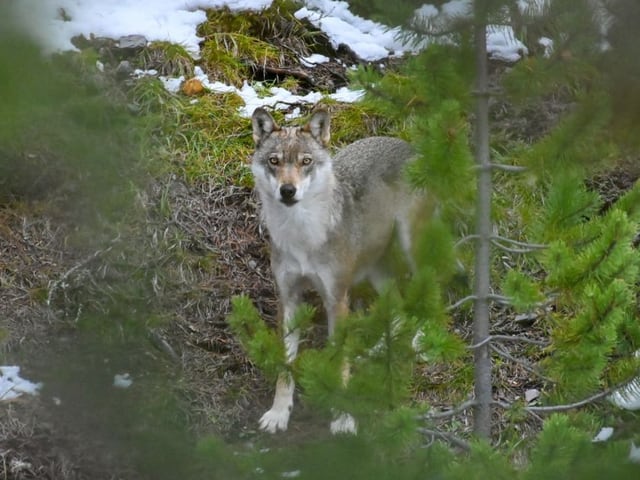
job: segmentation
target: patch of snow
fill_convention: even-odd
[[[473,13],[473,4],[472,0],[452,0],[442,5],[441,9],[443,14],[449,17],[456,17],[458,18],[463,17],[470,17]]]
[[[125,389],[130,387],[133,383],[133,380],[128,372],[123,374],[118,374],[114,375],[114,379],[113,384],[114,387],[119,388]]]
[[[400,27],[392,28],[370,20],[354,15],[349,9],[348,3],[344,1],[324,0],[306,0],[306,5],[295,13],[296,18],[301,19],[306,18],[315,26],[326,33],[335,49],[342,44],[347,46],[360,58],[367,61],[372,61],[388,57],[390,55],[401,55],[406,51],[414,50],[407,43],[400,40],[398,36],[402,33]]]
[[[528,49],[523,43],[516,38],[512,27],[504,25],[489,25],[487,28],[487,48],[490,58],[511,63],[518,61],[523,56],[528,55]]]
[[[324,55],[318,54],[312,54],[308,56],[300,58],[301,63],[305,66],[310,68],[330,61],[330,58]]]
[[[611,427],[603,427],[600,431],[592,440],[593,443],[608,441],[606,440],[610,439],[614,432],[614,429]]]
[[[618,389],[609,396],[609,400],[614,404],[620,408],[628,410],[640,410],[640,377],[637,377],[625,386]],[[637,357],[640,351],[635,353]]]
[[[42,383],[34,383],[20,377],[20,367],[16,366],[0,366],[0,401],[9,401],[14,400],[25,394],[36,395],[42,386]]]
[[[160,76],[158,77],[163,84],[166,90],[173,93],[177,93],[180,89],[180,87],[185,78],[184,76],[175,77]]]
[[[633,463],[635,463],[640,464],[640,447],[636,447],[635,443],[633,442],[632,441],[630,448],[629,456],[629,460]]]
[[[538,44],[542,46],[544,48],[544,52],[543,55],[545,58],[549,58],[553,52],[554,47],[554,43],[553,40],[547,37],[540,37],[538,40]]]
[[[266,106],[277,109],[285,110],[296,104],[315,104],[324,97],[320,92],[311,92],[305,95],[296,95],[281,87],[273,87],[263,90],[261,82],[250,86],[246,81],[240,89],[220,82],[211,82],[208,77],[200,67],[195,67],[193,76],[200,81],[204,88],[214,93],[236,93],[246,104],[238,109],[241,117],[250,118],[256,108]],[[337,101],[347,103],[358,101],[364,94],[364,90],[353,90],[343,87],[327,97]],[[159,76],[166,89],[173,93],[179,92],[181,83],[185,80],[183,76],[175,78]],[[156,71],[147,71],[137,70],[133,73],[137,76],[156,75]],[[298,107],[286,117],[290,119],[296,118],[301,114]],[[256,88],[260,90],[260,94]]]
[[[529,16],[540,16],[544,14],[545,10],[549,8],[550,4],[550,0],[517,0],[517,5],[519,10],[521,14]]]
[[[187,51],[196,56],[199,54],[199,42],[203,39],[196,35],[196,26],[206,20],[205,8],[213,8],[228,7],[232,10],[260,10],[270,5],[272,0],[20,0],[12,4],[17,19],[25,29],[49,51],[77,50],[71,42],[72,37],[82,35],[89,39],[90,35],[115,39],[132,34],[142,35],[150,41],[167,41],[184,46]]]
[[[301,475],[301,471],[299,470],[293,470],[295,471],[283,472],[281,475],[282,478],[296,478],[300,476]]]
[[[341,87],[334,93],[329,95],[329,97],[337,101],[347,103],[356,102],[360,100],[364,96],[365,92],[364,90],[351,90],[346,87]]]
[[[423,4],[422,6],[414,11],[414,16],[416,20],[420,21],[426,19],[431,19],[435,17],[439,14],[439,10],[434,6],[430,4]]]

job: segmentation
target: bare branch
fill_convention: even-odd
[[[475,406],[476,404],[475,398],[470,400],[466,401],[454,408],[453,409],[441,412],[428,412],[421,417],[421,419],[428,420],[432,420],[443,419],[451,417],[456,415]]]
[[[419,432],[434,438],[438,438],[448,443],[465,451],[469,451],[471,447],[469,443],[448,432],[444,432],[425,428],[419,428],[418,430]]]
[[[480,236],[476,234],[472,234],[463,237],[455,243],[454,248],[458,248],[460,246],[465,243],[473,240],[477,240]]]
[[[497,235],[492,235],[490,238],[492,244],[497,247],[505,251],[512,253],[529,253],[533,251],[549,248],[547,245],[522,242]],[[480,235],[472,234],[461,238],[455,243],[454,248],[457,248],[467,242],[478,239]],[[517,247],[523,247],[521,248],[513,248],[502,244],[504,243],[508,243]]]
[[[538,340],[533,339],[526,337],[521,336],[503,335],[491,335],[478,344],[471,345],[466,348],[473,349],[478,348],[490,342],[499,341],[507,341],[528,343],[544,347],[548,346],[549,342]]]
[[[577,409],[599,401],[611,395],[616,390],[629,382],[625,382],[609,388],[608,388],[603,391],[576,402],[566,404],[543,406],[527,406],[523,408],[524,411],[533,415],[560,412]],[[504,409],[509,409],[514,408],[514,404],[495,400],[493,404]]]
[[[505,305],[511,305],[511,302],[509,298],[505,296],[496,294],[490,294],[486,296],[487,299],[492,301],[498,303]]]
[[[510,165],[490,163],[483,165],[476,165],[475,169],[479,171],[489,171],[500,170],[515,173],[522,173],[528,169],[525,167]]]
[[[537,250],[541,250],[547,248],[546,245],[521,242],[497,235],[493,235],[491,239],[492,244],[501,249],[510,253],[529,253]],[[504,243],[508,243],[515,246],[515,247],[510,247],[502,244]],[[514,248],[516,247],[520,247],[522,248]]]
[[[453,304],[447,307],[447,311],[455,310],[464,304],[473,301],[477,300],[477,296],[473,295],[469,295],[459,300]]]
[[[490,166],[491,169],[496,170],[500,170],[515,173],[521,173],[526,171],[529,169],[526,167],[518,166],[492,163]]]
[[[534,407],[536,406],[525,407],[525,410],[530,413],[551,413],[571,410],[586,406],[601,400],[609,396],[614,391],[620,387],[620,385],[610,388],[579,401],[568,404],[546,406],[542,406]]]
[[[469,295],[465,297],[452,304],[447,307],[447,312],[458,308],[465,303],[478,300],[479,296],[475,295]],[[492,301],[506,305],[510,305],[511,303],[508,297],[500,295],[494,294],[490,294],[483,297],[485,300]]]
[[[510,238],[498,235],[494,235],[491,237],[493,241],[494,240],[501,242],[510,243],[510,244],[527,248],[540,249],[545,249],[549,246],[542,244],[533,244],[531,243],[518,241]]]
[[[508,247],[499,243],[500,242],[492,241],[492,244],[497,247],[501,250],[508,253],[519,254],[524,254],[533,252],[539,250],[536,248],[520,248]]]

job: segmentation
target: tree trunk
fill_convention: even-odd
[[[474,293],[476,297],[474,309],[473,343],[477,346],[489,336],[490,267],[491,249],[490,239],[492,232],[491,213],[492,177],[489,147],[489,121],[488,108],[489,98],[487,72],[486,17],[485,0],[476,0],[475,5],[475,29],[476,87],[475,153],[478,169],[477,186],[476,229],[477,234]],[[474,349],[474,378],[475,382],[474,433],[481,438],[489,439],[491,435],[491,409],[492,395],[491,358],[488,342]]]

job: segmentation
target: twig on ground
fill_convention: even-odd
[[[112,248],[112,246],[105,249],[98,250],[62,274],[59,279],[54,281],[50,282],[46,303],[47,306],[50,306],[55,292],[58,289],[59,285],[63,284],[74,272],[88,264],[105,253],[109,252]]]

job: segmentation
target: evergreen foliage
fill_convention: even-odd
[[[551,478],[600,479],[605,477],[616,479],[632,478],[637,475],[638,467],[627,460],[628,452],[628,447],[620,443],[609,443],[602,445],[593,442],[589,436],[572,424],[569,418],[564,415],[554,415],[545,422],[545,426],[532,453],[530,465],[526,472],[522,475],[523,480],[531,480],[543,478]]]
[[[269,327],[261,318],[259,313],[247,296],[241,295],[232,299],[232,311],[227,320],[231,328],[242,344],[251,360],[258,366],[269,379],[275,380],[280,373],[286,371],[290,368],[286,362],[286,356],[281,333]],[[314,314],[314,309],[304,303],[297,311],[292,321],[294,328],[304,329],[308,325]]]
[[[546,363],[550,376],[558,382],[556,392],[561,395],[565,393],[574,398],[592,391],[603,384],[610,385],[625,380],[634,370],[636,363],[631,355],[640,345],[636,299],[636,292],[640,269],[640,258],[631,245],[639,223],[630,221],[626,213],[615,207],[607,213],[572,225],[555,238],[543,256],[542,262],[547,273],[545,287],[556,294],[556,311],[553,316],[552,354]],[[579,185],[574,185],[577,197],[584,194]],[[607,379],[602,376],[608,370],[617,374]],[[624,371],[627,377],[620,375]]]

